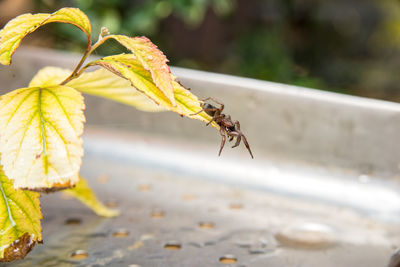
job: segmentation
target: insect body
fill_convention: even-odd
[[[213,118],[206,124],[207,126],[214,121],[220,126],[220,133],[222,137],[219,153],[218,155],[220,155],[225,144],[227,135],[229,138],[229,142],[236,138],[236,143],[231,148],[238,147],[242,139],[244,143],[252,158],[254,158],[249,145],[246,138],[240,129],[240,123],[236,120],[232,122],[230,115],[226,115],[222,113],[224,108],[224,104],[214,98],[209,97],[202,101],[212,100],[221,106],[218,108],[208,103],[204,103],[202,106],[202,110],[192,115],[196,115],[204,111]]]

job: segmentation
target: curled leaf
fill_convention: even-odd
[[[82,95],[74,89],[66,86],[54,86],[52,87],[30,87],[15,90],[0,97],[0,141],[1,163],[7,176],[14,180],[14,187],[36,190],[57,187],[63,188],[73,186],[78,180],[77,175],[79,171],[83,154],[82,141],[80,137],[83,131],[83,123],[85,119],[83,114],[84,104]]]
[[[151,42],[148,38],[144,37],[130,37],[123,35],[108,35],[107,38],[113,38],[124,46],[132,52],[135,56],[142,66],[143,65],[144,69],[150,72],[155,85],[157,86],[170,102],[174,106],[176,105],[174,96],[173,91],[172,78],[171,80],[170,70],[167,64],[168,60],[161,50],[158,49],[156,45]]]
[[[76,198],[88,207],[92,209],[97,215],[105,217],[114,217],[120,214],[117,210],[110,209],[103,205],[97,198],[93,192],[90,188],[86,180],[81,177],[80,177],[79,181],[74,188],[69,189],[64,191],[66,193]]]
[[[117,75],[130,81],[131,85],[138,89],[140,91],[144,93],[149,97],[157,104],[162,104],[162,106],[172,106],[171,102],[168,99],[165,95],[154,83],[150,73],[147,71],[136,57],[135,55],[131,54],[119,54],[121,55],[110,56],[91,62],[90,65],[99,65],[103,67]]]
[[[34,14],[24,14],[19,16],[8,22],[0,32],[0,64],[7,65],[11,64],[11,57],[12,55],[18,47],[23,38],[27,35],[33,32],[39,27],[49,23],[56,22],[66,23],[74,25],[81,29],[88,37],[90,42],[91,27],[89,19],[83,12],[76,8],[63,8],[51,14],[44,13]]]
[[[32,249],[34,245],[42,240],[40,221],[42,218],[39,199],[40,195],[39,193],[26,191],[19,189],[14,189],[12,182],[5,176],[3,171],[0,166],[0,224],[2,227],[0,230],[0,262],[7,262],[24,258],[27,253]]]
[[[99,65],[113,73],[130,81],[134,87],[145,94],[157,104],[168,110],[172,111],[184,116],[194,119],[198,119],[208,123],[212,119],[207,113],[203,112],[196,115],[192,115],[202,109],[201,105],[202,103],[197,97],[179,83],[176,80],[174,76],[170,74],[172,82],[174,97],[176,104],[174,107],[171,103],[156,85],[152,78],[151,74],[147,71],[134,54],[119,54],[121,55],[109,56],[92,62],[88,65]],[[219,128],[217,124],[213,123],[212,124],[215,128]]]
[[[177,103],[177,107],[171,107],[168,109],[181,115],[194,119],[197,119],[207,123],[212,119],[206,112],[202,112],[198,114],[192,115],[202,110],[201,106],[202,102],[193,94],[189,90],[182,86],[179,82],[174,79],[173,83],[174,91],[174,95]],[[219,129],[219,127],[214,121],[211,125],[217,129]]]

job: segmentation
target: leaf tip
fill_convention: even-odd
[[[120,215],[120,211],[116,209],[112,209],[106,208],[104,209],[95,211],[97,215],[109,218],[116,217]]]
[[[10,65],[11,63],[11,59],[6,59],[0,58],[0,64],[5,65]]]

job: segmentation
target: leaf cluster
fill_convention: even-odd
[[[10,261],[24,257],[34,245],[42,240],[40,221],[42,217],[40,209],[39,193],[30,191],[48,192],[66,189],[68,193],[80,200],[100,215],[110,217],[117,215],[117,211],[109,210],[100,203],[90,189],[86,181],[79,174],[83,152],[81,136],[83,132],[85,119],[84,114],[85,107],[83,93],[89,94],[109,99],[133,106],[144,111],[157,111],[168,110],[187,117],[207,122],[211,119],[209,115],[202,111],[202,102],[194,95],[180,84],[170,71],[165,55],[146,37],[132,37],[109,34],[107,29],[103,28],[96,42],[92,43],[91,25],[87,16],[77,8],[63,8],[51,14],[24,14],[10,21],[0,32],[0,64],[9,65],[13,54],[20,44],[23,38],[45,24],[56,22],[70,24],[79,28],[86,36],[88,41],[85,52],[73,71],[54,67],[46,67],[38,72],[27,87],[14,90],[0,97],[0,152],[2,169],[0,169],[0,207],[1,213],[0,222],[2,226],[0,230],[0,261]],[[110,39],[114,39],[127,49],[129,53],[108,56],[86,63],[90,53]],[[93,66],[103,67],[91,72],[83,72]],[[213,127],[219,127],[214,122]]]

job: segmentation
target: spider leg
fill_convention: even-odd
[[[239,137],[237,138],[240,139],[240,137],[243,137],[243,141],[250,154],[253,159],[254,159],[254,157],[250,148],[250,146],[247,141],[246,137],[241,133],[240,129],[240,125],[239,121],[235,120],[234,122],[235,128],[238,133],[240,133]],[[235,145],[236,147],[236,144]]]
[[[202,100],[203,102],[209,100],[211,100],[220,105],[220,108],[219,109],[221,113],[222,113],[222,112],[224,108],[224,104],[215,98],[211,97],[209,97],[207,98]]]
[[[225,131],[223,127],[220,128],[220,133],[222,137],[222,139],[219,152],[218,156],[220,156],[223,148],[225,144],[226,139],[226,135]]]
[[[216,118],[214,116],[207,124],[206,122],[206,126],[207,126],[213,122],[213,120],[214,122]]]
[[[239,146],[239,145],[241,141],[241,136],[240,134],[237,138],[235,145],[232,146],[232,148],[234,148],[238,146]]]
[[[199,111],[193,114],[190,114],[190,116],[193,116],[198,114],[204,111],[217,111],[220,109],[216,108],[204,108]]]
[[[245,143],[245,145],[249,152],[252,158],[253,160],[254,158],[254,157],[252,153],[249,145],[245,136],[243,135],[242,135],[244,143]]]
[[[223,115],[216,115],[218,116],[214,116],[206,125],[207,127],[209,125],[214,121],[218,123],[219,123],[219,119],[223,118]]]
[[[241,141],[241,136],[243,136],[243,134],[241,132],[237,131],[231,131],[229,134],[229,135],[231,138],[232,140],[235,136],[236,138],[236,143],[231,147],[233,148],[237,147],[237,145],[238,147]]]
[[[239,121],[236,120],[233,122],[235,126],[236,131],[237,129],[239,133],[240,131],[240,125]]]

